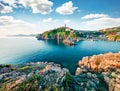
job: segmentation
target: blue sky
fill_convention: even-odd
[[[74,29],[81,30],[97,30],[105,28],[120,26],[120,0],[0,0],[0,36],[15,34],[21,34],[19,33],[26,34],[37,33],[41,33],[47,30],[57,27],[62,26],[65,24],[70,27]]]

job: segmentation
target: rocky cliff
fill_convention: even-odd
[[[97,55],[94,55],[89,57],[85,57],[81,60],[78,62],[78,67],[76,71],[76,75],[80,75],[79,74],[84,72],[85,71],[93,71],[99,73],[104,77],[104,81],[108,84],[109,91],[120,91],[120,52],[118,53],[109,53]]]
[[[103,79],[102,75],[99,75],[93,72],[94,73],[84,71],[84,72],[76,76],[70,74],[69,70],[65,68],[62,68],[59,64],[43,62],[39,62],[35,63],[30,63],[18,65],[0,65],[0,91],[107,91],[107,87],[106,84],[102,83],[104,82]]]
[[[68,69],[64,68],[63,68],[58,64],[56,64],[52,62],[48,63],[46,62],[42,62],[32,63],[34,62],[24,64],[14,65],[0,65],[0,91],[120,91],[120,52],[118,53],[109,53],[91,56],[89,57],[85,57],[81,60],[78,63],[78,67],[76,71],[76,75],[71,75]]]

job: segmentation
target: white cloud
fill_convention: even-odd
[[[15,19],[11,16],[0,16],[0,37],[2,35],[17,34],[21,33],[26,34],[28,34],[35,33],[34,28],[35,30],[35,25],[22,20],[16,19],[18,20]]]
[[[42,33],[47,30],[62,26],[63,24],[63,20],[61,20],[50,18],[46,19],[46,22],[45,20],[44,18],[45,23],[44,21],[43,23],[43,20],[40,20],[37,21],[33,23],[31,23],[18,19],[13,18],[15,17],[9,16],[0,16],[0,36],[10,35],[19,34],[31,34]],[[49,24],[48,22],[47,25],[46,24],[49,20]],[[57,22],[59,21],[59,23],[55,23]],[[53,23],[55,24],[50,24]]]
[[[53,2],[52,2],[48,0],[19,0],[19,4],[23,5],[25,8],[29,8],[30,7],[31,8],[33,13],[37,13],[46,14],[50,14],[48,13],[52,12],[52,8],[51,7],[53,6]]]
[[[67,19],[66,19],[65,18],[64,23],[68,23],[72,21]]]
[[[50,18],[43,19],[42,22],[47,23],[56,23],[61,21],[58,19],[54,19],[50,17]]]
[[[43,22],[52,22],[54,20],[51,18],[46,18],[48,19],[43,19]]]
[[[20,6],[22,6],[26,8],[31,8],[33,13],[35,13],[48,14],[52,12],[52,10],[53,2],[52,2],[48,0],[0,0],[1,1],[4,3],[6,3],[10,6],[12,6],[11,9],[14,7],[15,8],[19,7],[17,6],[18,4],[20,8]]]
[[[9,13],[13,11],[12,8],[13,7],[7,6],[6,6],[0,3],[0,13],[5,13],[3,14],[8,13]]]
[[[84,16],[80,19],[93,19],[97,18],[108,17],[108,15],[104,14],[89,14]]]
[[[112,18],[108,16],[109,17],[105,16],[107,17],[103,17],[95,19],[85,21],[81,22],[79,26],[80,26],[80,29],[85,30],[97,30],[107,28],[120,26],[120,18]]]
[[[0,26],[3,25],[33,25],[29,23],[22,20],[17,19],[16,21],[12,16],[0,16]]]
[[[59,14],[67,15],[75,13],[73,12],[79,7],[74,7],[72,1],[68,1],[70,2],[67,2],[63,4],[61,5],[63,6],[58,7],[56,10],[56,12],[61,13]]]
[[[7,35],[22,34],[30,34],[43,33],[45,31],[59,27],[63,26],[65,23],[63,22],[70,22],[70,20],[66,20],[62,19],[60,20],[56,19],[49,17],[51,18],[42,19],[44,20],[39,20],[33,23],[31,23],[24,21],[20,19],[16,19],[12,16],[0,16],[0,37],[3,36]]]
[[[62,24],[66,23],[70,23],[72,21],[68,19],[60,19],[62,20],[50,18],[45,18],[47,19],[43,19],[42,22],[45,23],[55,23],[53,24],[58,23],[64,23]]]

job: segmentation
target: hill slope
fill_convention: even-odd
[[[120,27],[113,27],[115,28],[110,28],[99,30],[101,32],[107,37],[107,40],[114,41],[120,41]]]

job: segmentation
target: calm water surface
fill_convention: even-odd
[[[58,41],[50,41],[36,40],[36,38],[23,38],[23,37],[18,38],[14,37],[16,38],[0,38],[0,64],[10,64],[8,63],[15,64],[20,64],[29,62],[33,61],[32,62],[42,61],[53,62],[61,64],[64,67],[68,68],[71,72],[72,74],[75,71],[77,62],[82,59],[82,57],[86,56],[90,56],[96,54],[104,53],[109,52],[116,52],[120,51],[120,42],[116,42],[100,41],[80,41],[77,45],[73,46],[65,46],[62,42]]]

